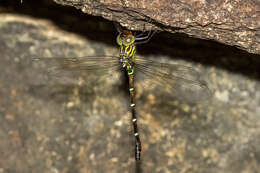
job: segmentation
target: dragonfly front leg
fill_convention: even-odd
[[[117,32],[121,34],[123,31],[123,30],[119,23],[114,21],[113,22],[113,23],[117,31]]]

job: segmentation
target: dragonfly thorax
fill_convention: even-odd
[[[128,71],[132,71],[133,67],[133,63],[132,58],[131,58],[124,56],[120,56],[120,61],[122,65],[122,67],[126,69]]]
[[[135,43],[135,37],[133,36],[131,31],[124,31],[118,35],[117,38],[117,43],[120,47],[120,62],[121,62],[123,67],[126,68],[127,71],[131,71],[133,68],[133,64],[135,57]]]

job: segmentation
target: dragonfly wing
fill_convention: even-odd
[[[200,76],[198,72],[191,67],[186,66],[178,64],[171,64],[161,63],[150,60],[148,60],[137,57],[135,63],[137,74],[137,81],[140,80],[144,81],[142,87],[149,88],[153,87],[157,89],[163,90],[167,96],[176,96],[181,99],[185,99],[185,101],[192,102],[198,102],[205,101],[211,97],[211,93],[205,81],[200,80]],[[158,85],[161,88],[157,88]]]
[[[33,66],[37,72],[41,72],[39,73],[45,75],[34,81],[38,82],[43,83],[47,81],[50,83],[73,84],[88,84],[92,81],[100,80],[115,73],[120,70],[120,64],[117,56],[86,56],[84,57],[73,57],[67,58],[61,57],[57,57],[43,58],[45,57],[37,58],[33,58]]]
[[[49,99],[59,101],[78,99],[82,101],[92,101],[96,96],[97,92],[99,96],[102,95],[109,95],[113,90],[117,88],[118,84],[121,80],[118,79],[121,77],[120,65],[117,57],[113,56],[88,56],[84,57],[66,58],[62,57],[42,58],[33,58],[32,65],[32,69],[28,70],[27,73],[30,92],[35,95],[41,97],[41,99]]]

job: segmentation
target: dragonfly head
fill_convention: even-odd
[[[124,31],[118,35],[117,38],[117,43],[119,46],[123,46],[127,47],[133,44],[134,44],[135,40],[135,37],[133,36],[131,31],[122,30]]]

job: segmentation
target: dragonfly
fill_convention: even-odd
[[[133,128],[133,134],[135,141],[135,160],[141,160],[141,155],[142,147],[137,122],[135,79],[136,72],[138,72],[144,76],[162,87],[170,93],[185,93],[180,95],[189,99],[194,99],[193,101],[207,100],[212,95],[206,83],[200,80],[200,76],[197,71],[190,67],[178,64],[171,64],[163,63],[143,58],[136,55],[136,45],[147,43],[157,31],[142,32],[138,34],[129,30],[123,29],[120,25],[115,23],[115,26],[118,32],[116,39],[120,52],[118,56],[95,56],[73,57],[56,57],[46,58],[42,57],[38,58],[33,58],[34,61],[53,61],[58,62],[58,66],[54,66],[50,71],[57,71],[63,69],[70,71],[108,71],[109,69],[115,71],[124,70],[127,74],[130,98],[131,119]]]

